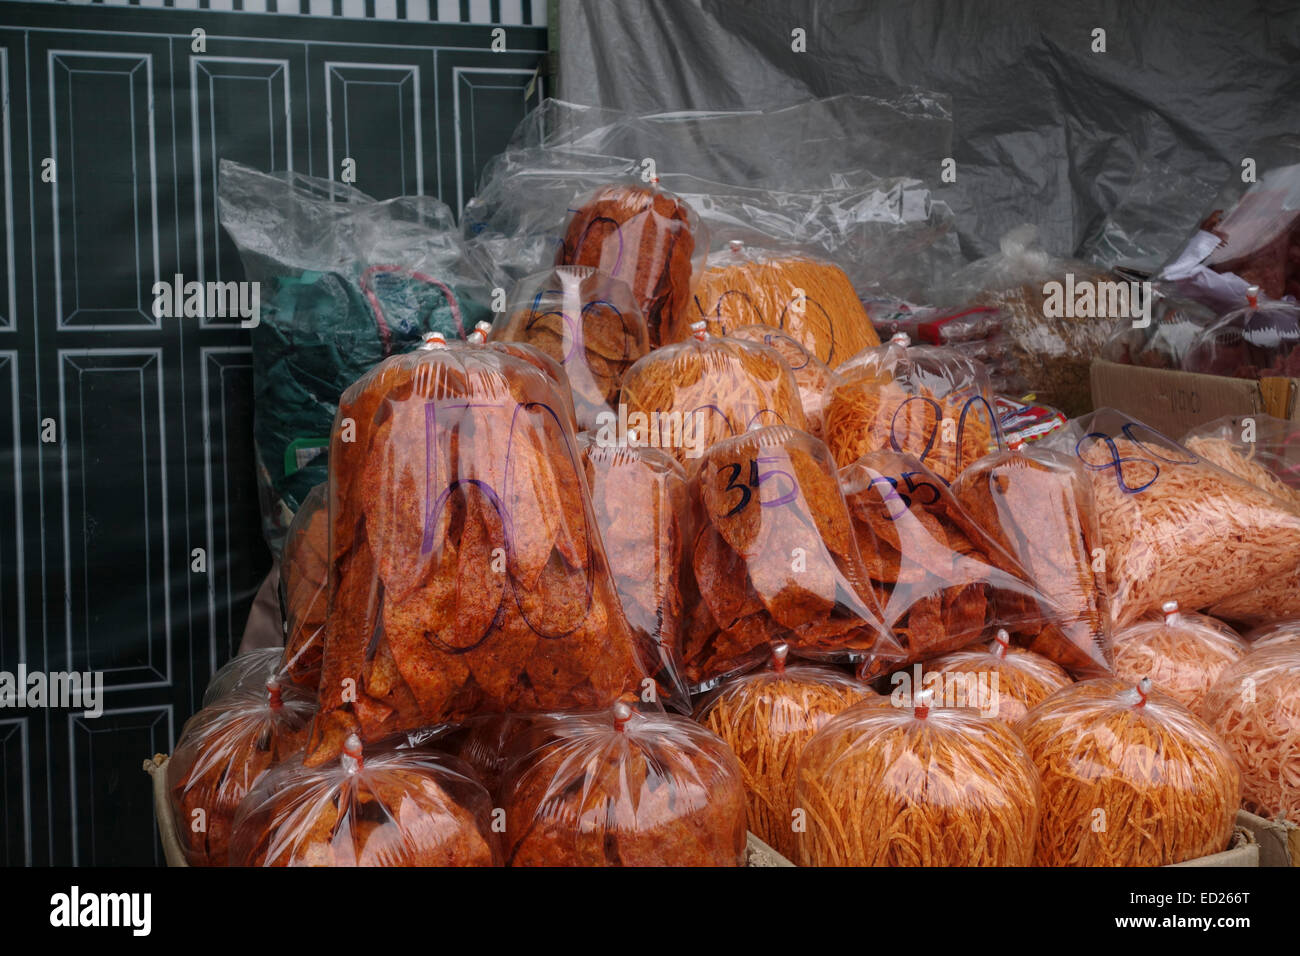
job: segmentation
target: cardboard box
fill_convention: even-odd
[[[1124,365],[1098,359],[1092,363],[1090,371],[1091,391],[1094,408],[1112,407],[1152,427],[1171,438],[1180,439],[1189,429],[1221,417],[1264,413],[1280,419],[1300,421],[1300,379],[1270,378],[1257,381],[1179,371]]]
[[[1240,819],[1234,829],[1228,849],[1217,853],[1171,865],[1176,867],[1261,867],[1261,849],[1252,830],[1242,825]]]
[[[1262,867],[1273,867],[1300,866],[1300,827],[1285,821],[1273,821],[1262,818],[1243,810],[1238,812],[1237,825],[1250,831],[1259,846],[1260,859],[1258,865]]]

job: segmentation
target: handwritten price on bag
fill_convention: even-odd
[[[740,492],[740,499],[723,517],[730,518],[745,510],[754,500],[754,492],[765,484],[776,480],[775,488],[780,489],[782,480],[788,483],[788,490],[765,500],[759,495],[760,508],[773,508],[786,505],[797,500],[799,493],[797,483],[790,472],[774,468],[766,468],[762,466],[786,462],[785,456],[759,456],[748,461],[748,478],[742,482],[738,480],[746,468],[739,461],[720,466],[719,470],[730,472],[724,491]]]
[[[1148,426],[1129,421],[1120,428],[1120,435],[1153,458],[1136,455],[1122,455],[1113,436],[1104,432],[1090,432],[1078,440],[1075,447],[1076,455],[1086,468],[1092,471],[1103,471],[1114,468],[1117,485],[1125,494],[1137,494],[1149,488],[1157,481],[1161,473],[1159,462],[1176,465],[1197,464],[1201,459]],[[1145,465],[1151,469],[1151,478],[1134,487],[1126,481],[1123,468],[1125,464]],[[1170,458],[1151,447],[1136,433],[1138,429],[1143,429],[1159,440],[1173,447],[1161,449],[1165,451],[1177,450],[1186,454],[1184,458]],[[1109,460],[1101,463],[1090,461],[1085,455],[1083,444],[1091,440],[1099,441],[1109,452]]]

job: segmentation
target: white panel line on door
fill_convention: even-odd
[[[463,176],[460,92],[460,81],[462,74],[489,74],[534,76],[536,69],[515,68],[453,67],[453,125],[454,129],[457,189],[457,219],[463,214],[465,201]],[[472,84],[466,84],[472,88]]]
[[[324,66],[326,105],[326,128],[328,173],[326,177],[332,182],[336,181],[337,171],[335,167],[333,106],[331,83],[331,70],[337,67],[349,67],[363,69],[402,71],[413,77],[413,107],[415,131],[416,193],[423,195],[423,146],[421,129],[420,66],[416,64],[395,64],[337,61],[325,61]],[[345,97],[348,83],[347,77],[340,73],[338,77],[344,88]],[[399,84],[399,109],[401,108],[400,89]],[[346,112],[346,101],[343,106]]]
[[[5,226],[8,287],[8,306],[5,323],[0,329],[10,331],[17,329],[16,282],[15,267],[14,234],[12,160],[9,101],[10,94],[8,49],[0,47],[0,117],[3,127],[4,191],[6,218]]]

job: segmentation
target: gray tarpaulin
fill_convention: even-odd
[[[689,109],[766,109],[847,92],[889,97],[906,87],[946,94],[952,114],[957,181],[944,187],[924,145],[899,144],[899,168],[872,170],[882,175],[913,177],[927,183],[956,213],[963,251],[968,257],[994,252],[1000,234],[1020,222],[1036,223],[1047,248],[1058,254],[1077,252],[1102,260],[1156,265],[1189,234],[1226,178],[1259,139],[1300,131],[1300,4],[1293,2],[1222,3],[1205,0],[1171,3],[1095,0],[1056,5],[1035,0],[899,0],[869,3],[849,0],[638,0],[559,0],[559,70],[561,99],[641,113]],[[804,29],[808,52],[792,51],[792,29]],[[1093,52],[1093,30],[1105,30],[1106,53]]]

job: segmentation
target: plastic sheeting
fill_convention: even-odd
[[[957,179],[944,185],[929,142],[910,142],[863,155],[857,164],[878,175],[918,178],[952,207],[966,257],[990,254],[1008,227],[1032,221],[1049,251],[1153,268],[1181,246],[1228,175],[1235,173],[1251,142],[1300,129],[1300,6],[1279,0],[1227,5],[1201,0],[1162,5],[1090,0],[1064,5],[1020,1],[991,3],[956,0],[894,0],[867,5],[853,0],[751,0],[742,6],[722,0],[646,0],[637,4],[559,0],[559,65],[561,98],[637,113],[779,107],[816,97],[868,92],[889,101],[900,88],[939,91],[951,105]],[[762,145],[764,151],[802,148],[815,160],[834,143],[801,143],[797,127]],[[736,154],[713,158],[717,169],[691,168],[700,177],[735,182]],[[805,30],[806,53],[793,52],[795,29]],[[1106,52],[1093,52],[1095,29],[1105,30]],[[860,121],[870,128],[880,117],[863,111]]]

